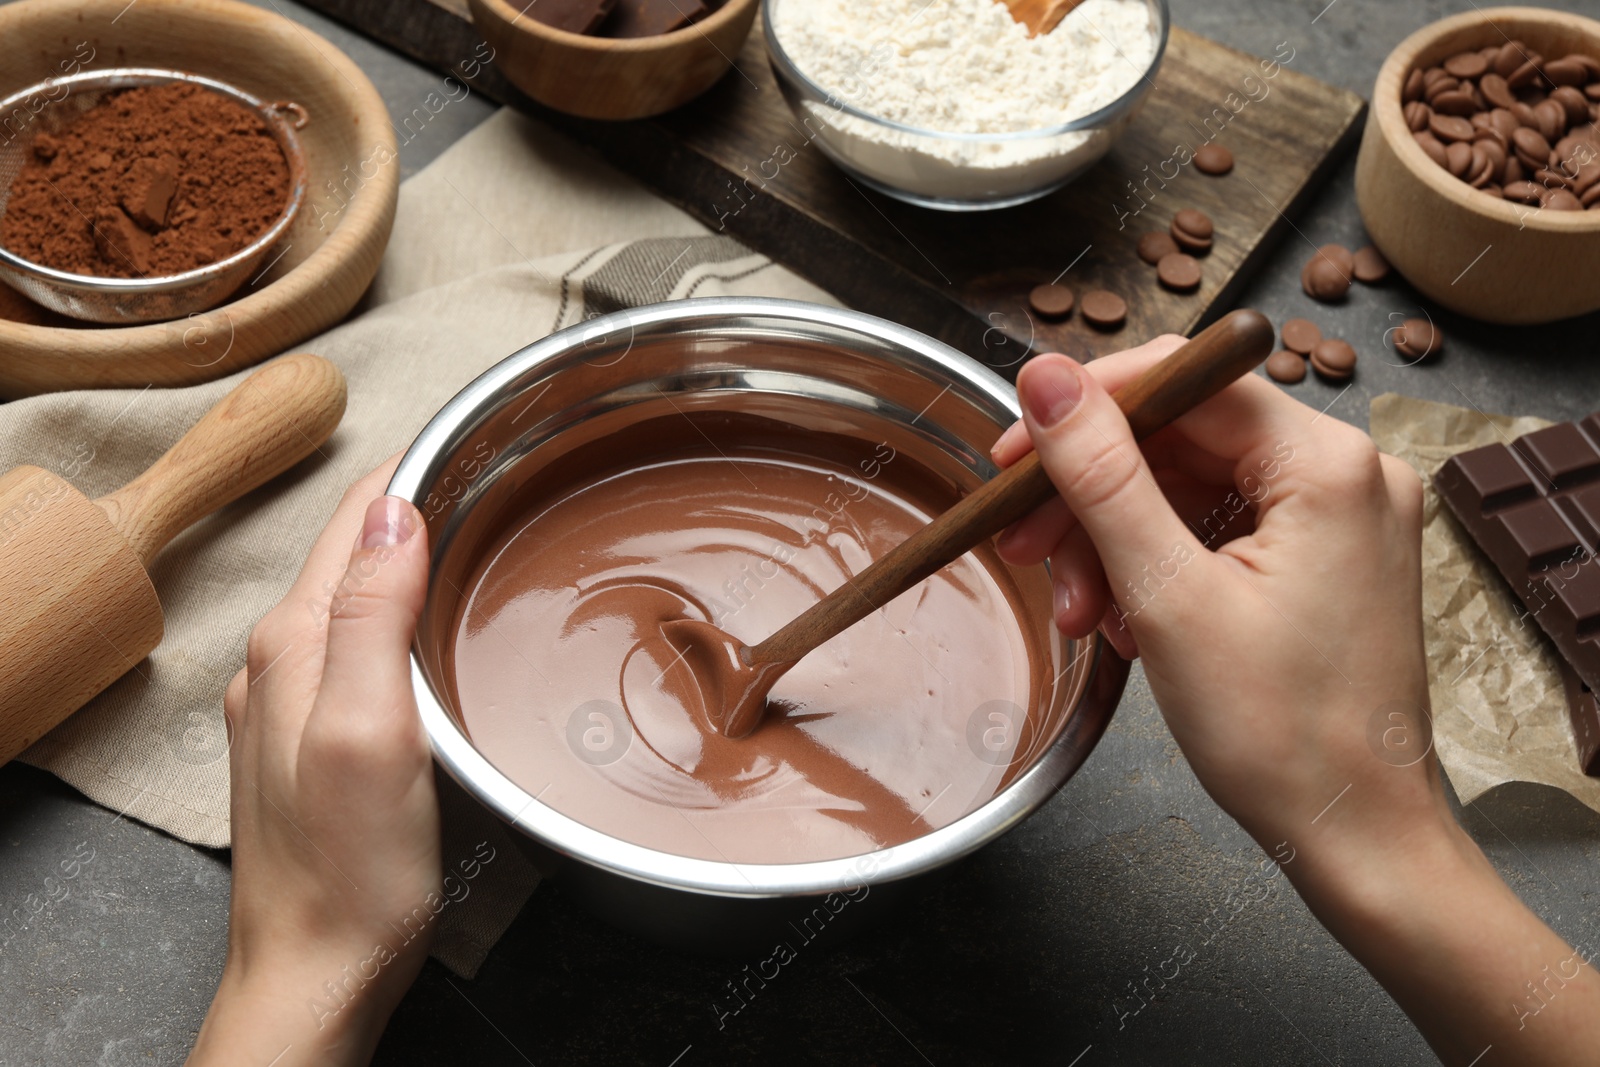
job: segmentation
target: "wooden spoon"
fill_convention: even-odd
[[[1077,8],[1085,0],[999,0],[1008,8],[1013,19],[1028,28],[1030,38],[1052,32],[1065,16]]]
[[[1048,501],[1057,493],[1035,452],[1030,452],[764,641],[749,648],[709,622],[676,619],[662,625],[662,633],[692,671],[707,710],[726,736],[742,737],[759,725],[772,685],[806,654]],[[1275,336],[1271,323],[1259,312],[1242,308],[1228,314],[1116,393],[1115,398],[1138,440],[1146,438],[1260,364],[1272,348]]]

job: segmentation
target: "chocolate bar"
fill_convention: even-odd
[[[1586,775],[1600,777],[1600,704],[1594,691],[1582,681],[1568,665],[1563,663],[1561,667],[1578,754],[1580,768]]]
[[[593,33],[611,12],[615,0],[534,0],[522,11],[532,18],[542,23],[571,33],[584,34]]]
[[[621,38],[633,38],[659,35],[683,28],[699,20],[709,13],[709,6],[701,0],[618,0],[615,9],[599,30],[600,35]]]
[[[1499,443],[1461,453],[1448,460],[1435,475],[1434,485],[1443,500],[1504,577],[1526,609],[1554,643],[1583,686],[1569,688],[1579,746],[1600,746],[1600,721],[1596,721],[1594,691],[1600,688],[1600,416],[1597,412],[1578,422],[1559,424],[1527,434],[1508,445]],[[1595,749],[1589,747],[1585,767],[1595,766]]]

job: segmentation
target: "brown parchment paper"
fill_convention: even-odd
[[[1600,780],[1581,774],[1555,649],[1533,620],[1521,620],[1522,608],[1491,562],[1476,547],[1431,487],[1433,474],[1452,454],[1498,441],[1506,442],[1551,423],[1534,417],[1515,418],[1385,393],[1370,402],[1370,431],[1379,448],[1413,465],[1425,482],[1422,556],[1424,621],[1436,749],[1461,803],[1469,803],[1496,785],[1511,781],[1535,782],[1564,790],[1592,809],[1600,812]]]

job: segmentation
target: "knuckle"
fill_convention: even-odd
[[[246,674],[251,681],[260,677],[287,649],[292,642],[293,637],[281,615],[275,610],[262,618],[251,631],[247,639],[246,650]]]
[[[1363,494],[1384,484],[1384,468],[1380,453],[1370,437],[1352,427],[1344,427],[1327,441],[1322,450],[1324,462],[1323,481],[1328,488],[1348,494]]]
[[[1071,480],[1071,501],[1074,511],[1092,511],[1109,505],[1125,494],[1141,475],[1141,461],[1136,450],[1132,456],[1111,441],[1101,438],[1080,454],[1079,470]]]

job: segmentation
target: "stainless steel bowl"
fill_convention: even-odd
[[[28,87],[0,101],[0,115],[7,116],[7,137],[0,144],[0,213],[3,217],[13,182],[37,133],[58,131],[111,92],[135,87],[183,82],[202,86],[250,108],[262,118],[283,152],[289,171],[289,194],[281,214],[259,237],[237,253],[202,267],[174,275],[122,278],[77,274],[34,263],[0,247],[0,279],[40,305],[73,318],[100,323],[127,325],[178,318],[216,306],[241,286],[292,224],[307,194],[307,172],[297,130],[306,124],[307,114],[299,105],[282,101],[267,102],[222,81],[187,72],[157,68],[119,68],[54,78]]]
[[[446,649],[453,636],[454,604],[497,527],[491,518],[542,469],[569,449],[637,416],[757,401],[776,411],[805,409],[841,423],[883,425],[933,447],[941,473],[970,488],[994,474],[988,446],[1019,414],[1012,387],[990,370],[923,334],[872,316],[795,301],[714,297],[619,311],[553,335],[510,356],[471,383],[435,416],[406,452],[387,491],[415,502],[427,520],[432,564],[429,597],[411,659],[418,706],[437,759],[452,777],[495,814],[521,831],[537,863],[574,886],[577,897],[614,924],[667,943],[693,949],[733,951],[773,946],[773,931],[817,908],[819,899],[853,889],[847,926],[875,911],[910,879],[934,871],[998,838],[1043,804],[1081,765],[1109,722],[1129,668],[1098,635],[1083,644],[1058,639],[1065,716],[1058,736],[991,801],[938,831],[864,856],[805,863],[745,864],[682,857],[613,838],[544,805],[505,775],[475,748],[455,715]]]

